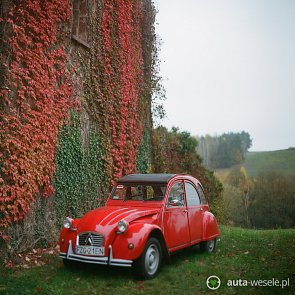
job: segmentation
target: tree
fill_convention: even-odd
[[[187,173],[199,179],[205,188],[207,194],[211,201],[219,197],[222,190],[222,185],[215,177],[212,172],[207,169],[202,165],[202,161],[196,150],[198,143],[196,139],[190,135],[190,133],[183,131],[179,131],[179,129],[174,127],[169,132],[167,128],[161,126],[153,130],[153,149],[154,159],[153,170],[157,173]]]
[[[247,175],[246,170],[242,167],[234,167],[229,174],[225,182],[231,187],[236,189],[238,193],[234,195],[237,196],[234,201],[236,203],[234,209],[231,213],[231,215],[236,217],[233,219],[239,220],[239,225],[250,227],[249,209],[250,203],[249,204],[250,195],[253,185],[252,181]],[[242,221],[241,219],[242,216]]]
[[[243,163],[245,158],[245,154],[251,146],[252,142],[249,133],[243,131],[240,133],[225,133],[220,136],[211,136],[207,135],[204,137],[199,138],[200,145],[197,149],[200,155],[204,160],[204,164],[211,169],[226,168],[230,167],[234,165]]]
[[[255,182],[254,188],[250,196],[250,220],[253,227],[260,228],[286,228],[295,226],[295,183],[294,178],[289,177],[273,172],[259,174]]]

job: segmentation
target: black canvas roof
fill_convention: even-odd
[[[118,183],[168,183],[170,179],[171,179],[177,174],[130,174],[123,177],[118,180]]]

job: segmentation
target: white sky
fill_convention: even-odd
[[[155,0],[158,11],[157,20],[157,32],[162,40],[160,56],[161,61],[161,73],[167,93],[167,99],[164,104],[168,117],[161,123],[168,127],[176,126],[183,130],[189,131],[192,135],[219,134],[232,131],[238,132],[243,130],[249,132],[253,140],[252,151],[284,149],[295,145],[295,0]]]

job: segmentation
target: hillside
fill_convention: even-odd
[[[288,149],[290,150],[283,150],[263,152],[248,152],[245,157],[245,161],[244,166],[249,176],[256,176],[261,172],[265,172],[274,171],[281,174],[288,175],[295,175],[295,150]]]
[[[216,170],[214,174],[223,184],[223,191],[220,203],[223,207],[221,213],[223,216],[223,222],[243,227],[262,228],[289,228],[295,226],[295,209],[294,205],[295,199],[295,150],[280,150],[282,151],[260,152],[250,152],[246,154],[246,159],[244,163],[240,165],[235,165],[229,168]]]
[[[250,152],[246,153],[245,158],[245,162],[241,165],[246,171],[247,175],[253,177],[257,176],[260,172],[268,172],[273,171],[280,174],[288,176],[295,175],[295,150],[280,150],[276,151],[256,152]],[[236,167],[240,167],[240,165],[235,165],[231,167],[223,169],[216,169],[215,174],[221,182],[224,182],[229,173]]]

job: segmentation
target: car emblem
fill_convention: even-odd
[[[93,238],[91,234],[90,233],[86,239],[86,245],[94,246],[93,245]]]

